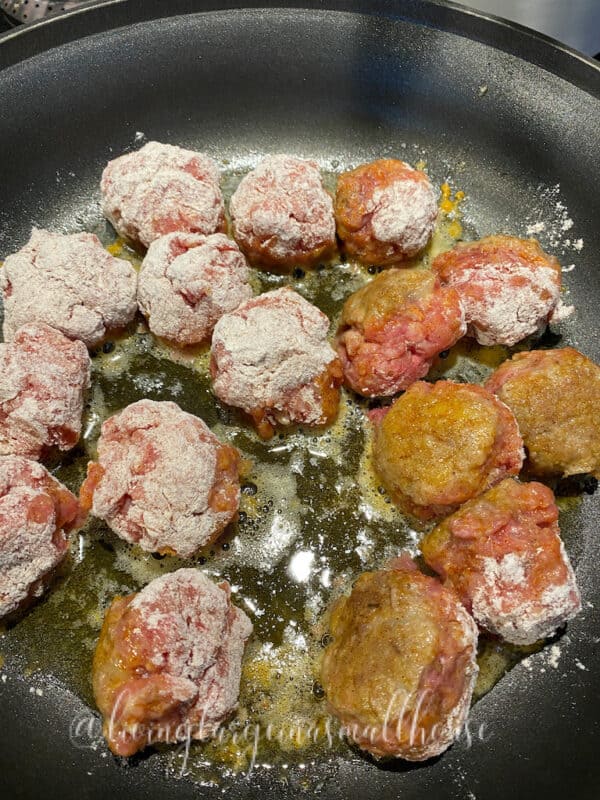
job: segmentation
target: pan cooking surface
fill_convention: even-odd
[[[595,320],[600,291],[594,272],[600,241],[593,220],[598,217],[596,137],[599,101],[555,76],[505,53],[432,27],[354,14],[236,11],[161,20],[96,36],[38,56],[3,73],[1,138],[5,203],[0,211],[0,256],[22,246],[33,224],[66,231],[103,228],[98,207],[98,178],[106,160],[151,138],[209,151],[235,180],[264,153],[286,151],[316,158],[331,172],[384,154],[425,162],[432,179],[466,191],[462,220],[467,238],[499,231],[534,235],[572,271],[564,276],[577,317],[561,326],[562,342],[600,359]],[[361,796],[416,796],[427,790],[437,797],[499,797],[503,782],[556,792],[571,782],[562,763],[582,764],[593,748],[598,727],[592,689],[598,677],[594,638],[598,635],[595,525],[598,498],[567,502],[561,521],[582,589],[585,610],[562,639],[519,665],[473,708],[468,733],[443,757],[422,767],[403,764],[380,767],[339,743],[320,753],[291,751],[288,770],[254,770],[227,783],[233,796],[255,796],[264,786],[276,796],[303,790],[343,797],[359,782]],[[246,516],[239,529],[205,556],[207,570],[229,578],[262,613],[254,617],[258,638],[294,650],[301,636],[316,634],[306,599],[332,596],[325,570],[350,576],[416,537],[367,480],[355,490],[351,477],[369,474],[361,454],[360,409],[349,405],[331,434],[290,434],[265,446],[243,432],[232,440],[254,457],[258,446],[268,466],[249,475],[243,509]],[[132,589],[170,564],[147,557],[139,559],[98,527],[81,539],[86,557],[65,582],[0,642],[6,682],[0,684],[6,722],[1,735],[3,756],[24,796],[34,796],[42,775],[64,796],[103,797],[110,791],[131,796],[186,797],[221,792],[177,777],[193,761],[175,748],[119,766],[78,722],[88,715],[90,654],[100,607],[114,592]],[[236,428],[209,396],[205,378],[189,379],[190,365],[172,363],[142,332],[94,358],[97,392],[89,408],[87,446],[94,447],[99,412],[108,413],[141,396],[172,398],[186,409],[200,413],[219,434]],[[291,282],[332,316],[364,276],[348,265]],[[355,525],[342,513],[327,520],[309,503],[316,490],[328,492],[347,473],[341,492],[352,504],[367,503]],[[311,647],[299,679],[282,664],[282,678],[296,677],[278,696],[319,706],[319,691],[305,675],[311,670]],[[287,581],[265,577],[263,547],[283,541],[280,571]],[[75,486],[85,454],[60,467],[59,475]],[[448,369],[478,369],[479,360],[451,359]],[[210,765],[192,771],[194,779],[209,782],[214,776]],[[286,539],[286,524],[294,518],[301,535]],[[342,452],[345,469],[328,475]],[[265,537],[279,515],[279,536]],[[247,589],[251,570],[256,577],[256,592]],[[97,567],[97,576],[83,569],[87,561]],[[251,678],[260,685],[262,665]],[[327,535],[319,541],[316,521]],[[49,646],[39,647],[43,630]],[[66,81],[68,71],[81,79]]]

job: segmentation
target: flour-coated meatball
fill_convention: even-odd
[[[234,310],[238,305],[252,296],[252,290],[248,282],[249,272],[245,259],[234,241],[219,233],[208,236],[186,233],[171,233],[152,242],[142,263],[138,281],[138,303],[152,333],[181,346],[199,344],[209,339],[215,324],[224,313]]]
[[[221,443],[200,419],[181,410],[174,402],[142,400],[130,405],[104,422],[98,444],[98,461],[88,464],[88,476],[81,489],[82,504],[96,516],[104,520],[117,535],[147,551],[190,557],[217,538],[236,515],[239,504],[239,453],[235,448]]]
[[[133,318],[137,309],[136,293],[137,275],[131,264],[108,253],[95,235],[87,233],[64,235],[34,228],[29,241],[20,251],[7,257],[0,273],[0,286],[3,295],[5,316],[3,330],[5,340],[11,340],[20,326],[33,322],[45,323],[72,339],[81,339],[89,348],[97,345],[109,332],[124,328]]]
[[[17,454],[37,459],[49,448],[57,447],[61,450],[69,450],[78,442],[81,431],[84,395],[90,384],[90,358],[83,342],[70,340],[58,331],[42,323],[32,323],[19,328],[11,342],[0,344],[0,455]]]
[[[136,151],[125,154],[109,162],[102,175],[101,186],[103,212],[118,233],[129,241],[146,247],[160,236],[177,231],[208,235],[225,230],[224,202],[219,185],[219,170],[215,162],[205,154],[162,143],[151,141]]]
[[[332,256],[336,246],[332,199],[323,187],[318,165],[314,162],[283,154],[268,156],[251,172],[242,179],[231,199],[230,208],[235,238],[252,265],[284,272],[296,267],[311,266]]]
[[[574,573],[559,534],[558,511],[552,491],[540,483],[521,483],[508,478],[466,504],[442,522],[421,541],[421,549],[427,564],[441,576],[447,585],[454,589],[480,626],[514,644],[528,645],[552,634],[581,610],[581,603]]]
[[[347,254],[365,264],[384,266],[401,262],[415,255],[426,246],[433,232],[438,210],[435,192],[427,175],[402,161],[394,159],[380,159],[344,173],[339,177],[335,201],[335,215],[338,235]]]
[[[245,613],[231,603],[229,583],[215,584],[197,569],[180,569],[152,581],[138,593],[114,599],[105,617],[94,657],[92,678],[95,700],[104,718],[104,734],[113,753],[120,756],[130,756],[147,746],[159,742],[172,742],[210,738],[235,709],[238,699],[242,657],[246,641],[253,628]]]
[[[260,435],[267,438],[273,434],[275,428],[296,423],[311,426],[319,426],[331,423],[337,415],[342,377],[341,363],[327,339],[329,320],[320,310],[290,289],[285,288],[262,294],[240,305],[237,310],[222,317],[214,328],[211,353],[211,370],[214,392],[224,403],[242,410],[251,417]]]
[[[540,331],[549,321],[558,321],[569,313],[560,301],[561,279],[561,268],[556,258],[545,253],[535,239],[522,239],[512,236],[496,235],[474,242],[457,244],[453,249],[440,255],[433,261],[432,269],[438,273],[443,284],[454,287],[459,294],[464,305],[469,334],[481,344],[511,346],[525,338]]]
[[[68,532],[84,523],[84,516],[74,495],[40,464],[20,456],[1,456],[0,461],[0,618],[11,617],[24,609],[43,594],[56,571],[68,554]]]

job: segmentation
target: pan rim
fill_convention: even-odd
[[[267,6],[262,0],[207,0],[190,8],[189,0],[171,0],[167,7],[158,0],[90,0],[83,5],[10,30],[0,35],[0,72],[44,51],[90,36],[128,26],[181,15],[241,11],[270,13],[285,10],[364,14],[442,29],[449,33],[471,39],[536,65],[564,79],[600,100],[600,62],[556,39],[516,22],[449,0],[282,0]],[[85,30],[91,18],[97,20],[92,30]],[[73,22],[80,24],[73,35]]]

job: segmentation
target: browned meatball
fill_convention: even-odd
[[[457,737],[466,717],[478,668],[476,664],[477,628],[453,592],[445,588],[435,579],[422,575],[406,555],[392,563],[388,569],[365,573],[358,578],[350,595],[338,601],[332,610],[330,628],[333,640],[324,654],[321,677],[330,709],[342,722],[350,739],[376,757],[399,757],[413,761],[421,761],[443,753]]]
[[[528,466],[532,473],[541,476],[567,476],[588,473],[600,479],[600,367],[575,349],[568,347],[564,349],[536,351],[518,354],[503,364],[488,380],[486,387],[510,407],[517,419],[527,452]]]
[[[375,414],[374,460],[376,469],[394,499],[403,510],[423,520],[445,515],[509,475],[519,473],[523,458],[523,446],[516,422],[510,410],[480,386],[442,381],[433,384],[416,382],[396,401],[381,420],[376,419],[381,412]]]
[[[396,159],[380,159],[342,174],[339,178],[335,202],[335,212],[337,232],[347,254],[363,263],[383,266],[400,262],[416,254],[425,247],[433,231],[437,214],[436,196],[428,177],[422,172],[414,169],[404,162]]]
[[[442,351],[452,346],[467,331],[462,307],[456,290],[441,287],[438,278],[428,271],[419,269],[390,269],[377,277],[349,297],[344,306],[337,338],[337,349],[343,366],[346,383],[355,391],[366,396],[391,396],[426,375],[435,357]]]
[[[558,511],[552,491],[541,483],[520,483],[508,477],[499,484],[466,504],[436,527],[421,543],[421,549],[427,563],[454,589],[480,626],[512,643],[526,645],[553,634],[561,625],[578,613],[581,607],[580,598],[573,571],[559,534]]]

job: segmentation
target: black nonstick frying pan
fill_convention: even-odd
[[[564,340],[599,361],[600,257],[600,71],[591,61],[525,29],[451,5],[407,0],[283,3],[277,10],[189,0],[121,0],[105,2],[0,38],[0,257],[21,247],[33,225],[68,230],[84,227],[96,214],[97,181],[105,161],[133,145],[138,130],[150,138],[196,146],[218,155],[289,151],[326,159],[366,160],[381,153],[425,152],[430,172],[441,178],[451,168],[473,201],[465,207],[467,223],[481,235],[502,230],[520,233],[542,221],[539,237],[567,265],[576,264],[566,278],[577,316],[564,328]],[[471,710],[471,738],[464,737],[441,758],[416,767],[401,763],[379,767],[353,753],[324,767],[317,791],[325,798],[563,798],[600,797],[599,725],[600,635],[600,496],[585,497],[570,518],[568,543],[582,591],[584,610],[557,644],[555,660],[543,653],[516,667]],[[73,745],[72,725],[85,708],[77,696],[49,681],[40,696],[29,682],[11,674],[0,685],[0,798],[190,798],[220,796],[222,791],[164,774],[162,759],[150,755],[124,765],[94,749]],[[301,796],[303,776],[292,770],[287,781],[262,773],[239,777],[227,793],[231,798]]]

